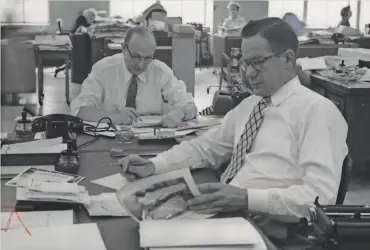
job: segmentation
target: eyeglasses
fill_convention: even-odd
[[[142,60],[146,63],[150,63],[153,59],[154,61],[154,57],[153,56],[149,57],[143,57],[136,55],[133,56],[127,45],[125,45],[125,47],[127,50],[132,60],[133,60],[138,63],[142,61]]]
[[[251,66],[256,72],[260,72],[262,68],[263,64],[273,57],[275,57],[279,56],[286,51],[283,51],[283,52],[275,54],[272,54],[268,56],[260,58],[253,59],[249,61],[245,60],[241,60],[240,64],[243,71],[247,71],[248,67]]]

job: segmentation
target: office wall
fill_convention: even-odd
[[[73,1],[61,0],[57,1],[53,0],[49,0],[49,22],[52,30],[57,30],[57,26],[56,21],[57,18],[61,18],[63,21],[63,26],[65,30],[70,30],[74,23],[77,17],[79,12],[84,10],[88,8],[94,8],[99,11],[101,10],[105,10],[109,16],[110,4],[110,0],[94,1],[95,0],[87,1]]]
[[[247,22],[250,20],[254,20],[263,18],[268,17],[268,1],[258,1],[243,0],[239,1],[235,1],[241,5],[239,14],[245,18]],[[227,6],[229,2],[230,1],[224,1],[214,0],[213,21],[213,29],[214,33],[217,32],[217,26],[229,15],[228,12]]]

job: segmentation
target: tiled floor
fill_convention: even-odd
[[[36,109],[40,114],[61,113],[69,113],[69,108],[65,101],[64,78],[64,74],[60,73],[56,79],[53,76],[54,69],[44,69],[44,88],[45,98],[43,107],[38,107],[38,100],[36,94],[26,95],[22,102],[36,104]],[[213,69],[197,69],[195,76],[196,80],[195,93],[195,101],[199,110],[211,105],[213,94],[216,88],[212,88],[210,94],[206,94],[206,90],[209,85],[214,85],[218,83],[218,80],[213,73]],[[349,191],[347,194],[345,204],[370,204],[370,170],[365,173],[357,174],[352,178]],[[14,124],[11,120],[20,115],[21,107],[2,107],[1,120],[1,131],[6,132],[12,131]],[[81,85],[72,83],[70,87],[70,96],[71,100],[77,96],[80,90]]]

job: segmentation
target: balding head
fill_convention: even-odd
[[[147,28],[143,26],[135,26],[129,30],[124,40],[124,43],[122,44],[124,57],[126,68],[133,74],[137,75],[143,72],[148,66],[152,60],[154,53],[156,49],[156,43],[155,38],[152,32]]]

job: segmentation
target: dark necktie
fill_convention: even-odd
[[[138,86],[137,85],[137,75],[133,75],[131,79],[129,87],[127,92],[126,103],[126,107],[130,107],[136,109],[136,99]]]
[[[254,108],[245,126],[244,130],[231,158],[230,164],[221,176],[221,183],[229,183],[231,180],[243,165],[244,159],[252,144],[262,123],[263,119],[263,110],[268,106],[271,101],[270,97],[263,97],[259,102]]]

